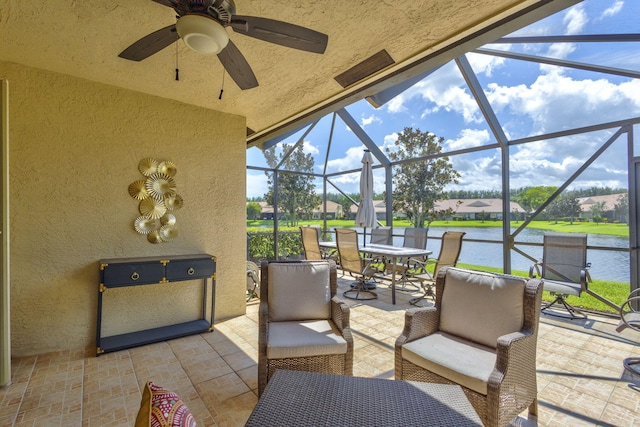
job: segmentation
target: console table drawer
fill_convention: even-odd
[[[212,277],[215,272],[215,263],[211,257],[207,258],[201,259],[171,260],[166,266],[166,279],[169,281],[178,281],[194,279],[208,278]]]
[[[105,264],[102,270],[102,283],[107,287],[117,287],[139,285],[157,283],[163,282],[165,277],[165,266],[158,261],[152,262],[115,263]]]

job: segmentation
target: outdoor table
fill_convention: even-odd
[[[390,245],[376,244],[369,244],[358,248],[360,252],[362,252],[378,256],[383,256],[390,259],[392,263],[397,263],[402,264],[407,258],[414,257],[427,257],[432,254],[431,250],[417,248],[403,247],[399,247]],[[395,267],[392,271],[391,285],[392,295],[392,304],[396,304],[396,270]],[[318,243],[323,250],[334,250],[338,248],[336,242],[322,241]]]
[[[418,426],[433,425],[462,427],[467,426],[482,426],[482,422],[460,386],[419,382],[357,377],[309,372],[284,370],[276,370],[266,387],[245,426]]]

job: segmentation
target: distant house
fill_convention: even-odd
[[[258,202],[262,208],[260,216],[261,221],[262,220],[273,220],[274,218],[274,211],[273,206],[270,205],[266,202]],[[281,211],[278,218],[281,219],[283,218],[283,214]]]
[[[447,200],[437,201],[435,204],[435,210],[445,210],[450,208],[453,213],[450,218],[467,220],[492,219],[501,220],[503,216],[502,213],[502,199],[449,199]],[[526,212],[517,202],[510,202],[510,207],[511,219],[522,219]],[[386,220],[386,206],[384,201],[373,201],[377,219],[381,221]],[[352,205],[350,211],[349,219],[354,219],[357,211],[357,205]],[[403,213],[395,212],[396,217],[404,217]]]
[[[580,205],[581,212],[581,217],[591,219],[592,215],[591,209],[598,203],[603,203],[603,216],[610,220],[626,223],[628,222],[627,213],[620,215],[616,213],[616,205],[619,205],[626,193],[619,193],[608,195],[577,198]]]
[[[326,201],[326,219],[331,219],[342,218],[344,217],[343,213],[343,209],[342,205],[336,202],[332,201]],[[312,219],[323,219],[324,210],[321,203],[313,212],[312,215]]]
[[[343,217],[343,207],[339,204],[335,202],[331,201],[327,201],[327,219],[334,219]],[[274,208],[266,202],[256,202],[261,206],[260,220],[274,220]],[[323,209],[321,204],[313,211],[312,215],[312,219],[322,219],[323,215]],[[283,219],[286,215],[281,211],[278,218]]]
[[[502,210],[503,206],[502,199],[450,199],[436,202],[435,207],[436,210],[442,210],[451,209],[452,213],[451,219],[478,220],[484,219],[499,220],[503,220],[503,214]],[[517,202],[510,202],[509,209],[511,219],[522,219],[526,212]]]
[[[386,205],[384,201],[378,200],[374,200],[374,208],[376,215],[376,219],[380,221],[386,220]],[[348,219],[356,220],[355,219],[357,213],[358,205],[352,204],[349,212]]]

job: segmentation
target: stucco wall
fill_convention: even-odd
[[[216,319],[224,319],[244,313],[244,260],[246,255],[245,214],[245,118],[10,63],[0,62],[0,77],[9,81],[11,268],[11,339],[13,356],[36,354],[63,349],[94,347],[99,274],[98,259],[109,258],[209,253],[217,257]],[[188,283],[184,285],[153,285],[105,292],[105,335],[149,325],[159,326],[197,314],[198,286]],[[142,178],[136,167],[146,157],[173,161],[179,170],[175,177],[178,191],[185,201],[183,208],[176,213],[180,234],[174,241],[153,245],[132,228],[138,205],[128,194],[129,183]],[[182,84],[167,78],[167,85]]]

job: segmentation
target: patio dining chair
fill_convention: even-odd
[[[392,235],[390,227],[378,227],[371,229],[371,233],[370,242],[371,244],[375,244],[392,245]]]
[[[358,238],[356,230],[343,228],[335,228],[336,242],[341,269],[355,276],[356,280],[352,288],[342,293],[347,298],[359,300],[371,300],[377,298],[377,293],[374,292],[375,284],[368,282],[378,270],[371,265],[372,260],[362,257],[358,245]]]
[[[427,244],[428,234],[428,229],[407,227],[404,231],[403,247],[408,248],[412,248],[425,249]],[[408,259],[401,263],[386,264],[386,272],[391,273],[395,270],[396,274],[400,274],[400,285],[395,287],[397,291],[414,291],[420,289],[417,285],[406,280],[407,271],[410,267]]]
[[[435,298],[434,290],[435,278],[442,267],[451,266],[456,267],[460,255],[463,238],[466,232],[447,231],[443,233],[440,251],[437,259],[429,259],[425,262],[419,259],[410,259],[408,268],[404,278],[405,281],[418,281],[423,291],[423,294],[410,300],[410,304],[415,305],[426,297]],[[434,270],[432,275],[427,268],[430,264],[434,264]]]
[[[301,233],[302,244],[306,260],[323,260],[323,255],[319,245],[319,231],[317,227],[300,226],[299,228]]]
[[[334,260],[303,261],[263,261],[261,268],[258,351],[258,396],[262,393],[276,369],[282,369],[346,375],[353,375],[353,340],[350,327],[350,310],[347,304],[336,297],[337,287],[337,279],[336,266]]]

